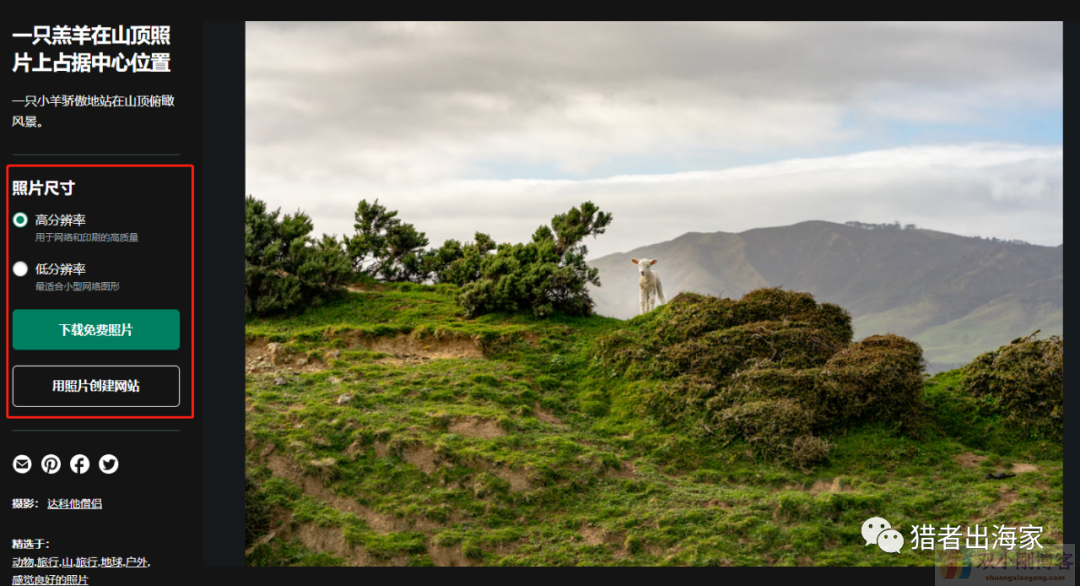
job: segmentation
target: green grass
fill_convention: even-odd
[[[381,290],[353,294],[302,315],[249,321],[247,339],[274,341],[325,360],[313,371],[289,371],[284,367],[259,368],[247,375],[249,469],[280,522],[302,536],[304,526],[341,533],[346,548],[362,551],[373,564],[424,565],[443,563],[447,551],[455,564],[507,566],[614,565],[806,565],[851,566],[933,565],[933,552],[904,550],[891,556],[864,542],[859,529],[868,517],[885,517],[907,537],[912,524],[1030,523],[1046,527],[1043,544],[1062,532],[1062,447],[1036,437],[1016,437],[996,421],[977,416],[972,400],[957,393],[958,372],[946,372],[926,381],[922,426],[916,439],[876,426],[863,426],[826,438],[833,446],[828,462],[808,473],[760,460],[740,439],[726,444],[700,431],[665,428],[641,411],[641,395],[654,382],[624,380],[595,359],[595,339],[623,326],[615,319],[491,315],[465,320],[450,287],[388,286]],[[480,338],[484,358],[403,360],[356,346],[357,338],[403,335],[420,339]],[[336,565],[345,563],[342,550],[318,551],[314,543],[274,538],[250,552],[247,565]],[[1031,463],[1039,468],[1002,481],[985,481],[982,476],[1015,463]],[[273,458],[307,475],[288,478],[270,471]],[[985,457],[981,465],[961,466],[956,457],[966,452]],[[327,359],[324,352],[342,350],[338,359]],[[362,506],[366,520],[348,508]]]

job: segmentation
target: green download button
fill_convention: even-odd
[[[14,310],[12,318],[14,350],[178,350],[180,345],[180,316],[178,311],[173,309],[153,310]]]

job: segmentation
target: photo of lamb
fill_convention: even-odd
[[[1061,547],[1063,532],[1063,23],[517,22],[251,22],[247,24],[246,376],[247,566],[934,566],[950,546],[947,535],[985,535],[987,551]]]

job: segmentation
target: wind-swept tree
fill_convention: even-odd
[[[287,311],[299,307],[319,305],[323,299],[349,281],[351,274],[351,267],[340,242],[336,238],[325,236],[317,243],[310,236],[313,226],[309,217],[300,211],[293,215],[285,215],[279,222],[280,208],[269,213],[265,203],[249,195],[245,204],[245,306],[246,314],[263,315]]]
[[[597,269],[589,267],[584,260],[588,250],[583,243],[585,237],[602,235],[612,220],[611,214],[602,212],[589,201],[565,213],[556,215],[549,226],[541,225],[527,244],[500,244],[494,255],[480,254],[478,278],[465,281],[458,300],[469,316],[498,311],[516,312],[530,310],[538,317],[544,317],[557,310],[570,315],[591,316],[595,304],[588,294],[587,285],[601,286]],[[461,280],[471,275],[467,266],[458,265],[463,269]],[[450,273],[449,277],[458,279],[458,273]]]
[[[370,204],[365,200],[361,200],[354,215],[356,233],[346,239],[346,249],[355,272],[389,281],[415,280],[414,272],[420,269],[418,262],[428,241],[424,233],[417,231],[413,225],[402,222],[397,216],[398,211],[390,211],[376,201]]]

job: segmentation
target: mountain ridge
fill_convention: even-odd
[[[659,259],[655,269],[661,275],[667,299],[684,290],[736,298],[754,289],[775,286],[809,292],[818,300],[835,303],[851,311],[857,338],[893,332],[921,343],[933,371],[970,360],[1015,338],[1041,328],[1044,335],[1063,333],[1063,245],[1052,247],[963,236],[909,226],[881,225],[872,229],[855,223],[843,224],[816,220],[785,226],[757,228],[741,232],[689,232],[674,239],[590,260],[589,265],[599,269],[602,286],[591,290],[598,314],[625,319],[637,314],[636,274],[629,259],[642,257]]]

